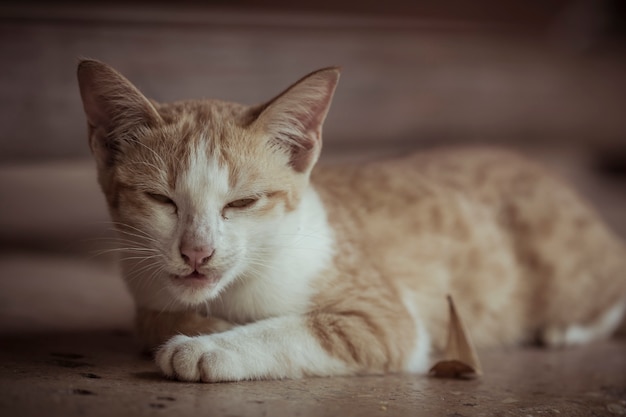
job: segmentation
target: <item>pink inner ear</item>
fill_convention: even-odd
[[[292,167],[298,172],[306,172],[315,163],[321,147],[321,136],[322,126],[329,108],[339,75],[339,70],[335,68],[330,68],[315,72],[305,77],[293,85],[269,103],[262,112],[259,118],[275,139],[290,149]]]
[[[98,127],[107,129],[110,125],[110,121],[103,103],[98,101],[96,94],[92,91],[87,91],[81,90],[84,110],[89,124],[93,127]]]
[[[106,98],[103,94],[110,94],[112,80],[115,81],[118,77],[114,70],[99,62],[93,61],[84,61],[79,64],[77,75],[80,93],[84,109],[89,125],[95,128],[102,128],[107,129],[111,121],[106,106]]]
[[[97,61],[87,60],[79,63],[78,74],[78,79],[83,105],[89,124],[95,127],[99,127],[109,130],[113,128],[113,124],[131,125],[142,123],[152,123],[160,121],[160,116],[154,107],[133,84],[112,68]]]
[[[103,126],[106,122],[106,113],[101,108],[101,104],[97,98],[97,89],[94,83],[94,79],[95,75],[91,68],[81,64],[78,71],[78,83],[84,111],[89,125],[93,127]]]
[[[299,173],[305,172],[309,166],[313,163],[317,153],[315,149],[316,142],[320,139],[309,138],[298,140],[299,145],[291,145],[291,156],[290,163],[294,170]]]
[[[85,60],[80,63],[77,72],[79,87],[84,109],[89,126],[90,147],[95,158],[101,166],[109,166],[113,163],[116,153],[121,150],[118,134],[122,132],[129,132],[141,125],[157,123],[161,118],[153,105],[127,80],[123,76],[107,65],[94,60]]]

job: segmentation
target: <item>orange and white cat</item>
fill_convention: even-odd
[[[313,170],[322,148],[321,130],[339,77],[338,68],[323,69],[306,76],[266,104],[250,106],[213,100],[185,101],[163,104],[148,100],[121,74],[99,61],[81,60],[77,78],[89,126],[89,142],[98,167],[99,179],[120,237],[123,273],[137,306],[137,330],[147,347],[156,348],[156,363],[165,375],[188,381],[216,381],[393,372],[426,372],[430,353],[444,346],[448,315],[446,294],[452,294],[477,346],[527,343],[539,339],[551,346],[577,344],[608,336],[618,326],[626,306],[626,248],[602,223],[596,214],[566,186],[540,168],[512,154],[494,150],[437,150],[389,161]]]

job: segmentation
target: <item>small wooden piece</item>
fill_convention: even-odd
[[[450,318],[447,343],[445,351],[444,359],[436,363],[429,371],[430,376],[442,378],[473,379],[482,375],[482,370],[478,356],[465,326],[457,311],[452,297],[448,294],[447,299],[449,304]]]

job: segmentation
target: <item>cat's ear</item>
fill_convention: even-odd
[[[119,149],[121,140],[128,140],[129,135],[138,128],[142,126],[151,126],[160,122],[161,118],[154,106],[132,83],[111,67],[101,62],[94,60],[81,60],[78,66],[77,73],[79,88],[85,113],[88,121],[90,146],[97,161],[108,165],[112,164],[116,153]]]
[[[272,141],[277,145],[287,149],[290,154],[290,162],[295,171],[303,173],[308,173],[316,162],[320,152],[322,143],[321,136],[322,126],[328,112],[340,74],[340,68],[333,67],[319,70],[304,77],[268,103],[259,109],[260,114],[254,123],[259,123],[264,132],[270,135]]]

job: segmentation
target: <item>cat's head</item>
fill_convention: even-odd
[[[130,282],[146,280],[182,303],[195,304],[211,299],[238,277],[252,272],[272,255],[276,231],[283,219],[298,210],[302,195],[308,186],[309,176],[321,150],[321,131],[339,76],[338,68],[324,69],[311,73],[265,104],[249,106],[213,100],[186,101],[164,104],[149,100],[123,76],[109,66],[95,60],[82,60],[78,67],[79,87],[88,123],[89,143],[97,164],[99,181],[106,197],[111,215],[119,232],[121,245],[129,247],[124,256],[128,258],[127,278]],[[138,282],[135,287],[149,284]]]

